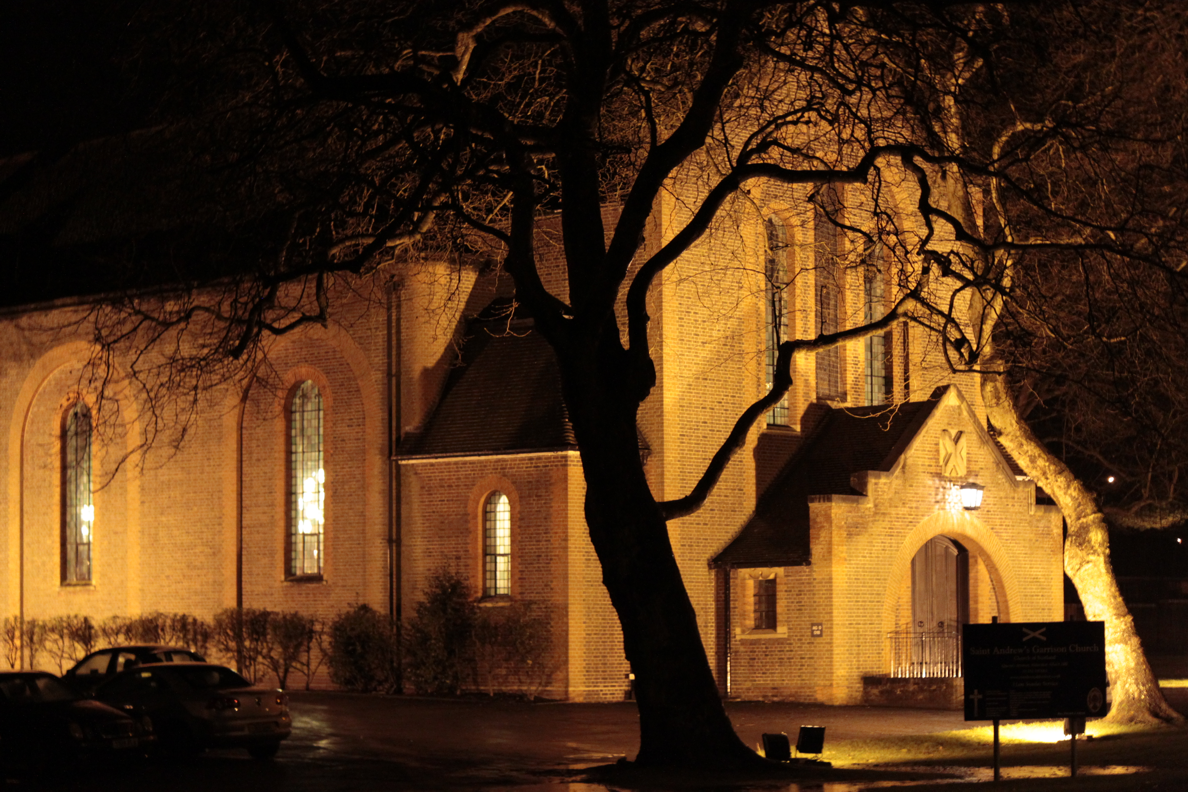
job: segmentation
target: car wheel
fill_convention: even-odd
[[[278,752],[280,746],[280,742],[271,742],[251,746],[247,749],[251,757],[262,760],[274,758]]]

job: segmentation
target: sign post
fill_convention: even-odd
[[[964,624],[962,645],[965,713],[965,721],[990,720],[994,723],[995,780],[999,779],[999,751],[998,728],[1000,719],[1052,719],[1101,717],[1107,713],[1104,629],[1104,622],[1049,622],[1041,623]],[[1073,734],[1072,771],[1075,776],[1075,738]]]

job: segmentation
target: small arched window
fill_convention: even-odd
[[[92,491],[92,422],[90,412],[84,402],[78,401],[67,413],[62,432],[62,526],[61,549],[61,578],[64,583],[87,583],[92,581],[92,554],[93,528],[95,515]]]
[[[511,511],[508,497],[503,492],[494,492],[487,498],[484,508],[484,597],[510,596],[511,540]]]
[[[289,454],[290,458],[290,491],[289,561],[287,572],[290,577],[322,576],[324,561],[325,504],[325,479],[323,436],[323,399],[316,385],[307,379],[294,392],[290,406]]]

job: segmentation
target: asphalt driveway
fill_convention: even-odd
[[[9,780],[8,788],[191,792],[312,792],[415,791],[552,792],[605,792],[605,786],[580,782],[580,775],[571,771],[633,757],[638,745],[638,716],[634,703],[605,704],[532,703],[485,698],[441,699],[297,691],[291,693],[294,731],[274,761],[254,761],[241,751],[215,751],[185,762],[153,762],[140,767],[65,774],[50,780]],[[793,737],[801,724],[826,726],[826,760],[830,742],[899,735],[919,735],[965,728],[961,712],[765,703],[729,703],[727,709],[741,738],[749,745],[758,745],[762,732],[783,730]],[[829,785],[831,792],[865,788],[869,785]],[[794,784],[777,784],[779,792],[803,792]]]
[[[64,774],[55,778],[10,780],[9,788],[49,788],[65,790],[97,790],[193,792],[272,792],[352,792],[366,790],[466,790],[534,792],[602,792],[603,786],[579,782],[569,771],[633,758],[638,745],[638,714],[634,703],[603,704],[535,703],[485,698],[440,699],[298,691],[290,693],[294,730],[275,761],[254,761],[241,751],[212,751],[194,759],[151,762],[141,767]],[[960,728],[961,713],[733,702],[728,709],[742,740],[754,746],[764,731],[794,731],[801,724],[826,725],[826,742],[874,732],[915,734]]]

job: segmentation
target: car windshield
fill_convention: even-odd
[[[203,666],[187,667],[182,665],[172,672],[181,677],[190,687],[201,690],[249,687],[252,685],[246,679],[230,669],[218,666]]]
[[[11,677],[0,680],[0,693],[8,700],[14,702],[45,702],[70,700],[75,697],[72,692],[57,679],[51,676],[38,675],[32,676]]]

